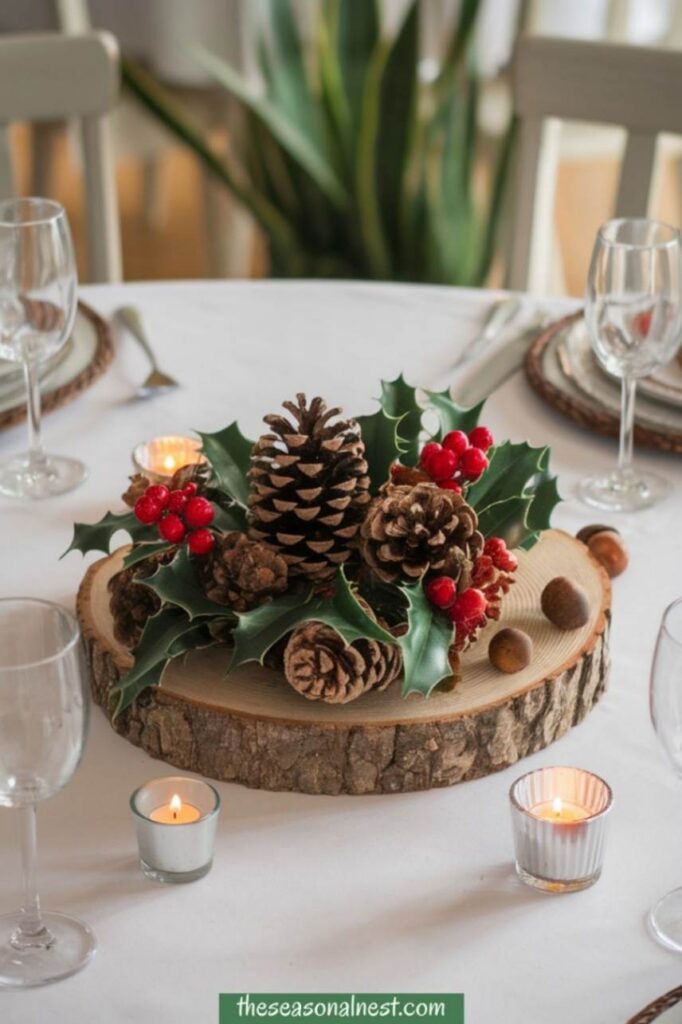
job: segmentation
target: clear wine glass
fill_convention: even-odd
[[[41,911],[36,882],[36,803],[54,795],[69,781],[81,758],[88,724],[88,705],[80,634],[77,622],[71,614],[59,606],[39,599],[0,599],[0,807],[16,808],[20,821],[24,885],[22,910],[0,916],[0,986],[25,987],[45,984],[71,974],[83,967],[95,953],[96,943],[91,929],[78,919],[59,913]]]
[[[650,684],[650,712],[655,731],[666,754],[677,774],[682,778],[682,597],[668,607],[663,616],[653,660]],[[682,886],[662,897],[651,910],[649,919],[653,932],[662,944],[682,953]]]
[[[599,230],[593,251],[586,293],[585,317],[596,357],[607,372],[621,378],[622,393],[619,458],[617,468],[609,474],[588,477],[579,484],[579,494],[585,502],[598,508],[614,511],[633,511],[653,505],[668,493],[668,482],[657,475],[636,470],[633,465],[633,441],[636,385],[638,380],[672,359],[682,337],[682,257],[680,231],[664,223],[643,219],[616,219],[606,223]]]
[[[19,498],[44,498],[71,490],[83,481],[87,475],[84,465],[75,459],[45,454],[41,441],[40,364],[58,352],[67,341],[75,319],[77,277],[71,235],[66,214],[61,204],[43,198],[21,198],[0,203],[0,357],[23,365],[26,386],[29,433],[29,451],[0,466],[0,493]]]

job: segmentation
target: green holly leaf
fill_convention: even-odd
[[[479,528],[486,537],[501,537],[510,548],[522,546],[531,532],[528,525],[527,518],[532,501],[532,496],[513,496],[503,500],[493,503],[479,514]]]
[[[478,423],[485,400],[472,407],[466,408],[460,406],[451,399],[448,388],[442,392],[425,391],[431,408],[435,411],[439,421],[439,430],[435,437],[436,440],[441,440],[448,432],[455,430],[461,430],[467,433],[471,431]]]
[[[164,541],[158,541],[156,542],[142,542],[135,545],[125,556],[123,562],[123,567],[127,569],[155,554],[172,550],[174,546]]]
[[[549,528],[553,510],[562,499],[558,491],[557,478],[547,472],[541,475],[539,479],[532,485],[532,500],[526,518],[530,532],[520,545],[528,551],[538,540],[543,530]]]
[[[381,407],[375,414],[357,417],[357,421],[360,426],[365,447],[365,456],[368,463],[372,494],[376,494],[383,483],[388,479],[390,467],[405,452],[398,433],[402,418],[389,415]]]
[[[403,450],[402,454],[406,463],[410,465],[416,464],[419,454],[423,411],[416,398],[416,389],[407,384],[401,373],[394,381],[381,381],[381,407],[387,415],[400,420],[398,431],[400,442]]]
[[[239,505],[246,507],[249,491],[249,485],[247,475],[249,469],[253,442],[243,437],[236,421],[217,433],[198,433],[202,441],[202,451],[211,465],[220,487]]]
[[[237,503],[233,503],[225,507],[216,503],[213,524],[216,529],[226,532],[238,531],[239,532],[245,532],[247,525],[246,509]],[[211,492],[207,495],[211,498]],[[216,502],[216,498],[211,499]]]
[[[191,621],[201,616],[226,616],[226,608],[207,598],[197,578],[194,561],[184,545],[172,561],[160,567],[153,575],[137,582],[150,588],[160,599],[165,604],[173,605],[182,609],[186,612]]]
[[[333,596],[327,597],[314,596],[312,590],[285,594],[264,605],[238,616],[239,622],[233,633],[234,649],[230,670],[248,661],[256,661],[262,664],[267,651],[286,634],[304,622],[311,621],[321,622],[335,630],[348,645],[361,637],[395,644],[395,638],[367,614],[353,593],[342,569],[339,569],[335,580]]]
[[[547,447],[533,447],[526,443],[505,442],[492,448],[489,453],[489,466],[478,481],[470,486],[467,493],[467,500],[478,512],[490,505],[513,496],[524,494],[534,478],[546,468],[549,451]]]
[[[407,620],[409,631],[398,639],[403,659],[403,679],[402,696],[418,691],[427,697],[439,682],[453,673],[447,655],[454,638],[454,627],[443,613],[433,607],[428,600],[421,584],[400,587],[408,602]]]
[[[127,532],[134,542],[150,536],[150,527],[139,522],[132,511],[122,513],[116,513],[108,512],[97,522],[93,524],[75,523],[73,538],[69,546],[60,557],[62,558],[72,550],[76,550],[86,553],[93,550],[102,552],[106,554],[110,552],[111,539],[118,532],[122,530]]]

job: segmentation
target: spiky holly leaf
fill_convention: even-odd
[[[420,447],[420,435],[422,428],[422,420],[423,410],[417,401],[415,388],[407,384],[401,373],[394,381],[381,381],[381,406],[387,415],[400,419],[398,431],[404,461],[410,466],[417,463]]]
[[[230,670],[248,661],[256,661],[261,663],[270,648],[286,634],[304,622],[311,621],[322,622],[336,631],[348,645],[361,637],[395,644],[394,636],[382,628],[367,614],[354,595],[342,569],[338,569],[333,594],[329,597],[314,596],[312,591],[285,594],[264,605],[238,616],[239,622],[233,633],[234,649]]]
[[[510,548],[522,546],[530,534],[527,519],[529,509],[532,502],[532,497],[513,496],[497,502],[490,505],[479,514],[479,528],[486,537],[501,537]]]
[[[184,610],[187,614],[190,620],[207,616],[225,616],[226,608],[207,598],[198,580],[195,568],[195,561],[183,546],[172,561],[165,565],[161,565],[153,575],[136,581],[140,584],[149,587],[159,597],[163,604],[174,605]]]
[[[478,512],[490,505],[513,496],[523,495],[535,476],[545,470],[549,451],[547,447],[533,447],[526,443],[514,443],[509,441],[493,447],[488,454],[489,467],[477,482],[471,485],[467,494],[467,500]]]
[[[381,407],[375,414],[357,417],[365,447],[365,456],[369,466],[370,488],[372,494],[376,494],[389,475],[390,467],[403,453],[404,449],[399,437],[401,418],[388,415]]]
[[[155,554],[173,550],[174,546],[164,541],[157,541],[155,542],[142,542],[135,545],[125,556],[123,562],[123,568],[127,569]]]
[[[118,531],[126,531],[134,541],[143,540],[152,536],[150,527],[139,522],[132,511],[123,513],[116,513],[108,512],[97,522],[93,524],[75,523],[73,538],[69,546],[60,557],[62,558],[72,550],[76,550],[86,553],[90,551],[100,551],[106,554],[110,552],[111,539]]]
[[[409,631],[398,639],[403,659],[403,677],[402,696],[418,691],[427,697],[439,682],[452,674],[448,654],[449,648],[454,640],[454,627],[444,614],[429,603],[421,584],[400,587],[408,601],[407,621]]]
[[[441,392],[426,391],[428,402],[437,415],[439,422],[439,430],[435,436],[435,440],[440,440],[449,432],[455,430],[461,430],[468,433],[478,424],[480,416],[485,400],[469,408],[462,407],[452,400],[448,390]]]
[[[532,500],[526,518],[527,526],[530,531],[520,545],[528,551],[539,539],[542,531],[549,527],[552,513],[557,504],[562,500],[558,490],[557,477],[545,472],[532,485]]]
[[[218,503],[212,488],[207,493],[207,497],[215,502],[215,513],[213,522],[213,526],[220,531],[229,532],[234,531],[245,532],[247,525],[246,509],[235,502],[224,506]]]
[[[217,433],[198,433],[202,441],[202,450],[212,467],[220,488],[241,506],[246,507],[249,491],[249,485],[247,475],[249,469],[253,442],[243,436],[236,421]]]

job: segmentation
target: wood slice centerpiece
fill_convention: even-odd
[[[607,576],[581,543],[561,531],[549,530],[530,552],[520,552],[517,581],[504,603],[501,622],[489,625],[463,659],[463,678],[451,692],[435,692],[427,699],[416,693],[403,700],[399,680],[383,692],[371,692],[343,706],[303,699],[278,672],[249,663],[224,678],[230,652],[224,647],[194,652],[169,664],[160,687],[147,691],[116,720],[114,728],[133,743],[179,768],[257,788],[321,794],[405,792],[449,785],[487,775],[547,746],[586,716],[604,691],[608,672],[608,634],[611,590]],[[78,593],[78,612],[90,662],[93,699],[107,710],[111,688],[132,665],[131,654],[114,639],[107,583],[121,567],[123,552],[118,552],[91,565]],[[580,630],[565,632],[549,623],[540,610],[540,595],[545,584],[554,576],[567,576],[583,586],[589,595],[592,616]],[[513,675],[503,675],[490,665],[487,654],[489,640],[502,625],[522,628],[532,637],[534,653],[530,666]]]

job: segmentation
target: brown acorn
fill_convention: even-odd
[[[488,653],[491,664],[500,671],[509,674],[515,673],[528,666],[532,660],[533,648],[532,641],[529,635],[523,631],[515,628],[503,628],[497,632],[490,642],[488,649]]]
[[[584,588],[565,577],[556,577],[548,582],[542,593],[541,600],[542,610],[548,620],[561,629],[566,630],[572,630],[580,628],[588,622],[590,617],[590,607],[588,595]]]
[[[576,539],[587,545],[591,537],[595,534],[604,531],[618,532],[614,527],[603,524],[590,524],[581,528],[576,535]]]
[[[610,578],[614,578],[622,574],[629,565],[629,557],[627,549],[620,535],[612,529],[606,529],[592,534],[587,542],[588,549],[595,559],[603,566]]]

